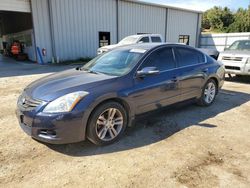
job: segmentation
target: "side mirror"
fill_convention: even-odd
[[[225,47],[224,50],[225,51],[226,51],[230,48]]]
[[[155,67],[144,67],[146,68],[141,69],[143,70],[137,71],[137,77],[145,77],[145,76],[158,74],[160,71]]]

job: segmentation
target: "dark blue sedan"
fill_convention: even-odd
[[[195,99],[199,105],[206,106],[211,105],[214,101],[219,90],[222,86],[224,81],[224,69],[222,65],[207,55],[191,47],[179,44],[139,44],[128,46],[120,47],[95,58],[84,66],[74,69],[51,75],[36,81],[26,87],[18,100],[17,115],[20,124],[23,130],[32,137],[36,139],[44,142],[57,144],[79,142],[87,138],[94,143],[100,145],[110,144],[118,139],[122,134],[128,125],[129,127],[137,115],[172,104],[190,99]]]

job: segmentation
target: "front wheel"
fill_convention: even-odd
[[[123,106],[116,102],[108,102],[99,106],[93,113],[90,118],[87,129],[87,136],[90,141],[97,145],[105,145],[110,144],[116,141],[121,136],[125,129],[127,125],[127,113]]]
[[[211,80],[208,80],[204,87],[202,91],[202,94],[200,98],[199,98],[197,103],[202,106],[210,106],[214,101],[215,100],[218,88],[217,84],[216,83],[213,79],[209,79]]]

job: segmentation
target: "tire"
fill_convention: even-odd
[[[97,107],[93,112],[88,122],[87,131],[87,138],[93,143],[97,145],[107,145],[113,143],[119,139],[123,133],[126,128],[127,124],[127,113],[123,106],[120,104],[116,102],[107,102]]]
[[[210,106],[215,100],[218,90],[218,86],[216,82],[212,79],[209,79],[204,86],[202,90],[202,94],[200,98],[198,99],[197,104],[201,106]],[[205,93],[209,92],[210,94],[209,96]],[[211,97],[211,98],[209,97],[210,95]],[[210,86],[210,90],[209,88]]]

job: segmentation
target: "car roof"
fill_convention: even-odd
[[[134,38],[144,37],[153,36],[162,37],[161,34],[140,34],[136,35],[130,35],[126,37],[136,37]]]
[[[137,49],[147,50],[147,51],[154,48],[161,46],[170,46],[174,45],[181,46],[188,46],[182,43],[140,43],[138,44],[133,44],[122,46],[121,46],[114,49],[122,49],[126,50]]]

